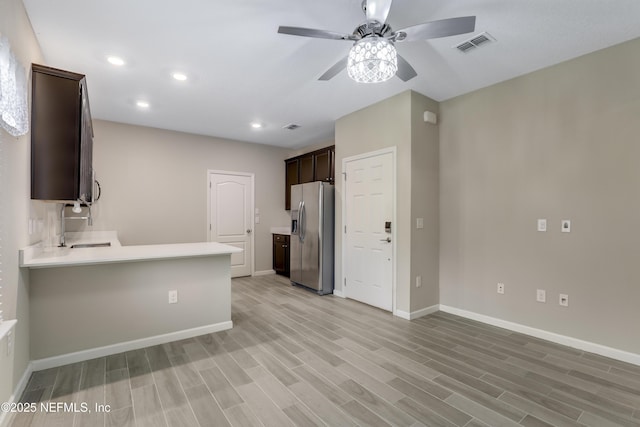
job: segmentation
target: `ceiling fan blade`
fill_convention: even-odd
[[[330,68],[322,75],[317,79],[323,81],[328,81],[334,77],[340,72],[347,67],[347,57],[344,57],[335,64]]]
[[[283,26],[278,27],[278,33],[298,36],[318,38],[338,40],[355,40],[351,34],[345,34],[329,31],[299,27]]]
[[[374,20],[379,22],[383,24],[386,22],[391,6],[392,0],[367,0],[366,5],[366,12],[367,20]]]
[[[446,19],[428,22],[412,26],[395,31],[398,36],[397,41],[410,41],[423,40],[444,37],[473,32],[475,29],[476,16],[468,16],[462,17]],[[407,37],[402,37],[403,33]]]
[[[417,76],[417,74],[413,67],[401,56],[397,54],[397,62],[398,68],[396,74],[399,78],[405,82]]]

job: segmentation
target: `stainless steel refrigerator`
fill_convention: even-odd
[[[290,279],[292,283],[304,286],[313,290],[322,295],[332,293],[334,288],[334,185],[318,181],[303,184],[293,185],[291,189],[291,218],[290,259]]]

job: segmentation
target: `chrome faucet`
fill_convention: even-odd
[[[77,216],[65,217],[65,209],[68,203],[62,203],[61,214],[60,213],[61,221],[61,229],[60,242],[59,247],[66,247],[65,228],[65,222],[67,219],[72,220],[87,220],[89,226],[93,226],[93,222],[91,210],[91,205],[82,199],[79,199],[78,203],[82,202],[87,206],[88,210],[88,216]]]

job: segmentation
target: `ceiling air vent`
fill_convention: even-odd
[[[490,42],[494,42],[496,40],[489,33],[484,32],[470,38],[455,46],[454,47],[460,51],[466,53],[480,46]]]
[[[301,125],[293,124],[289,124],[284,126],[283,125],[283,129],[290,130],[295,130],[299,128],[300,126]]]

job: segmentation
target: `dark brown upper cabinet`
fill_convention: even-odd
[[[334,158],[335,156],[334,151],[331,147],[331,149],[326,149],[320,152],[315,155],[315,169],[314,171],[315,179],[313,180],[317,181],[334,182]]]
[[[285,209],[290,211],[290,190],[292,185],[316,181],[334,182],[335,168],[335,146],[331,146],[285,160],[286,175],[285,182]]]
[[[315,166],[314,157],[312,153],[301,156],[299,159],[299,169],[300,183],[304,183],[313,182],[315,179]]]
[[[93,131],[85,76],[83,75],[40,65],[32,64],[32,110],[31,133],[31,198],[41,200],[70,201],[82,200],[92,202],[93,176],[92,158],[93,146]]]
[[[285,160],[286,173],[285,182],[285,209],[288,210],[290,209],[291,199],[291,194],[290,190],[291,186],[300,183],[299,176],[299,160],[300,159],[296,158]]]

